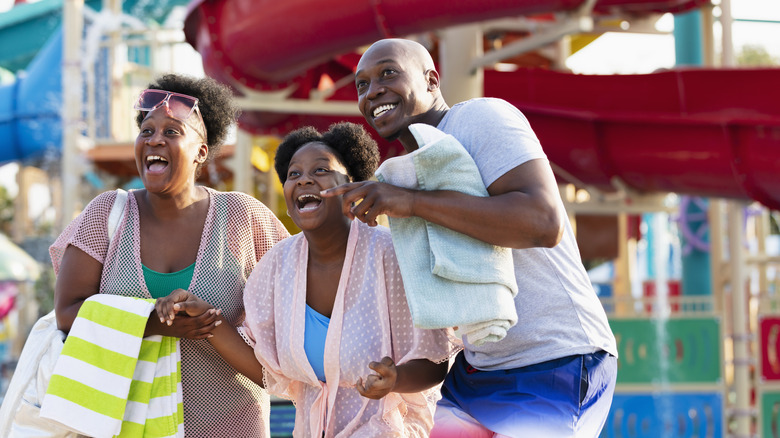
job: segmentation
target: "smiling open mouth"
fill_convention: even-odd
[[[168,165],[168,160],[160,156],[156,155],[149,155],[146,160],[147,168],[149,171],[156,172],[164,170]]]
[[[302,212],[313,210],[319,207],[322,202],[322,198],[316,195],[312,194],[305,194],[300,196],[296,200],[296,205],[298,209]]]

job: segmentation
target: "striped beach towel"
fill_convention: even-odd
[[[158,335],[143,337],[149,313],[154,309],[154,301],[106,294],[95,294],[84,302],[65,342],[42,403],[41,416],[58,422],[78,433],[99,438],[106,437],[184,437],[179,340]]]

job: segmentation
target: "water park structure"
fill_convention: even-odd
[[[476,0],[455,2],[407,0],[363,1],[332,0],[324,1],[195,0],[187,4],[182,30],[185,41],[201,54],[204,73],[234,87],[244,111],[229,166],[232,188],[256,194],[273,207],[273,183],[263,175],[263,158],[273,153],[273,139],[307,123],[323,129],[336,120],[363,121],[356,108],[352,76],[361,51],[376,39],[393,36],[415,38],[429,48],[437,59],[449,103],[480,96],[501,97],[519,108],[529,118],[552,164],[585,250],[597,244],[587,240],[589,220],[607,224],[614,241],[606,252],[615,260],[611,281],[602,298],[621,351],[618,391],[603,436],[776,436],[780,415],[780,362],[777,355],[780,314],[775,268],[780,260],[767,246],[772,213],[780,208],[780,126],[778,67],[736,68],[728,38],[728,0],[720,0],[721,56],[715,56],[713,3],[703,0],[578,0],[532,1]],[[60,161],[63,219],[78,208],[77,187],[86,176],[69,174],[82,160],[96,164],[105,150],[125,148],[131,127],[118,124],[120,110],[154,71],[150,66],[161,37],[148,35],[143,23],[122,12],[132,2],[104,1],[100,14],[69,0],[62,2],[63,24],[14,84],[0,87],[0,134],[11,140],[0,161],[37,159],[51,153]],[[675,15],[675,38],[695,52],[688,60],[678,48],[678,67],[641,75],[579,75],[566,72],[564,61],[578,45],[608,31],[650,31],[663,12]],[[133,75],[118,71],[110,53],[121,48],[133,59],[124,65],[146,65],[150,69]],[[119,152],[100,162],[103,170],[128,177],[127,160]],[[399,153],[397,146],[380,141],[385,157]],[[671,273],[669,258],[679,257],[682,274]],[[56,94],[51,105],[24,105]],[[671,254],[679,228],[681,254]],[[33,19],[17,17],[19,24]],[[636,258],[641,250],[644,266]]]

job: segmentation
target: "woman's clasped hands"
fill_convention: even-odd
[[[216,309],[210,304],[184,289],[176,289],[167,296],[156,299],[155,308],[161,323],[174,329],[178,333],[177,337],[192,339],[204,339],[212,337],[212,331],[223,322],[220,318],[221,309]]]

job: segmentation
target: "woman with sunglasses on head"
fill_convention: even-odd
[[[255,264],[273,245],[289,235],[271,211],[253,197],[239,192],[221,192],[196,184],[196,178],[201,168],[217,154],[238,114],[229,89],[209,78],[198,79],[180,75],[169,74],[161,77],[142,92],[135,106],[140,131],[135,143],[135,162],[145,188],[130,191],[123,215],[111,240],[107,233],[107,221],[116,196],[115,190],[97,196],[64,231],[50,249],[57,278],[55,289],[55,308],[59,329],[69,331],[83,301],[93,294],[104,293],[145,298],[163,297],[181,287],[222,310],[222,319],[209,313],[196,317],[181,316],[172,324],[167,324],[153,311],[147,322],[146,335],[157,334],[181,338],[181,366],[185,432],[187,437],[264,437],[269,435],[269,403],[267,394],[227,364],[205,339],[222,320],[240,326],[244,318],[243,293],[244,285]]]
[[[447,372],[447,360],[460,348],[451,342],[450,331],[414,328],[389,230],[384,227],[372,227],[344,216],[338,199],[320,197],[320,191],[351,181],[370,179],[380,160],[376,143],[360,125],[340,122],[321,134],[309,126],[290,133],[276,150],[275,168],[283,186],[289,215],[302,232],[279,243],[260,261],[248,281],[244,297],[248,317],[240,331],[247,343],[236,330],[224,324],[216,328],[209,340],[230,363],[259,383],[265,383],[270,393],[293,400],[296,406],[295,437],[427,437],[432,426],[439,385]],[[177,311],[199,316],[213,307],[185,291],[178,291],[156,302],[158,313],[178,320]]]

